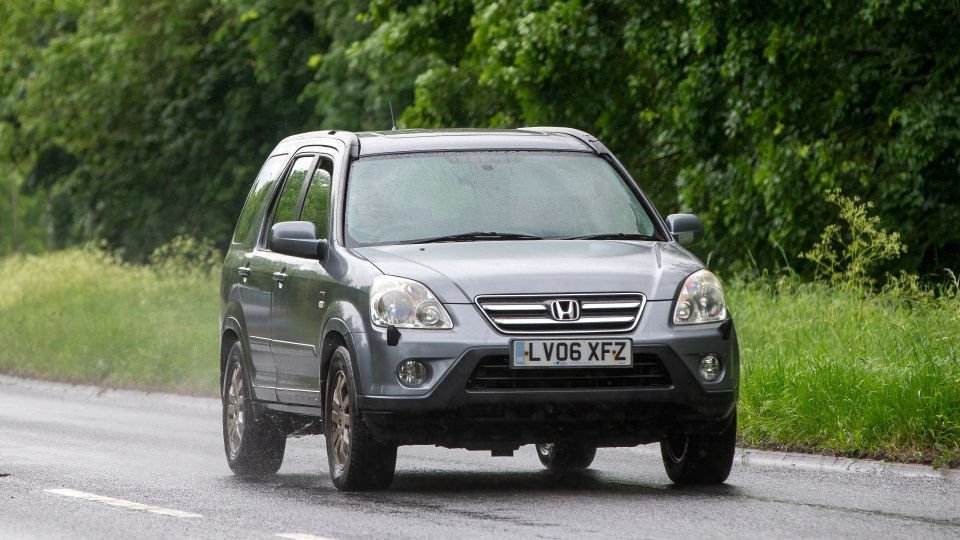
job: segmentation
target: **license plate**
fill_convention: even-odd
[[[625,367],[632,366],[632,341],[628,339],[611,339],[607,340],[516,340],[512,342],[511,366],[516,368],[539,367]]]

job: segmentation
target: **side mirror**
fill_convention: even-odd
[[[692,246],[699,242],[704,237],[704,226],[700,219],[694,214],[671,214],[666,219],[668,229],[675,241],[684,246]]]
[[[290,221],[277,223],[272,226],[269,236],[269,248],[275,252],[292,256],[317,260],[324,260],[326,253],[327,241],[318,239],[315,225],[307,221]]]

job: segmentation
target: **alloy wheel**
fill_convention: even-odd
[[[233,372],[228,389],[227,396],[227,412],[228,444],[231,457],[236,457],[239,451],[242,442],[245,417],[244,408],[245,408],[244,389],[244,383],[239,365],[237,365]]]
[[[332,396],[332,404],[330,412],[331,432],[331,442],[334,450],[333,459],[336,470],[341,473],[349,464],[351,445],[350,394],[347,385],[347,380],[344,373],[341,371],[336,374]]]
[[[682,432],[675,432],[667,435],[667,441],[670,458],[672,459],[674,463],[680,463],[686,456],[689,444],[689,436]]]
[[[537,450],[540,455],[544,457],[548,457],[553,449],[554,443],[539,443],[535,445]]]

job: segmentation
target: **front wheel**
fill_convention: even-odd
[[[266,414],[258,414],[252,401],[243,373],[243,351],[240,342],[235,342],[230,350],[227,363],[227,375],[223,391],[223,428],[224,444],[228,465],[234,473],[240,476],[259,476],[276,474],[282,463],[285,449],[286,437]]]
[[[536,445],[537,455],[543,465],[551,472],[559,473],[583,470],[589,467],[595,457],[597,448],[589,445],[570,443],[542,443]]]
[[[392,482],[395,470],[397,453],[396,445],[379,440],[372,434],[364,423],[357,405],[354,381],[349,366],[351,353],[341,345],[334,353],[329,372],[325,404],[325,422],[324,429],[329,467],[334,487],[343,491],[381,490],[387,488]]]
[[[731,470],[735,453],[737,420],[735,412],[728,425],[719,432],[707,432],[691,434],[678,430],[670,432],[661,440],[660,445],[662,458],[667,475],[676,484],[721,484],[727,479]]]

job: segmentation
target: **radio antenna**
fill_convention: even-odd
[[[390,111],[392,126],[392,131],[396,131],[398,129],[396,123],[392,106],[392,101],[388,101]]]

